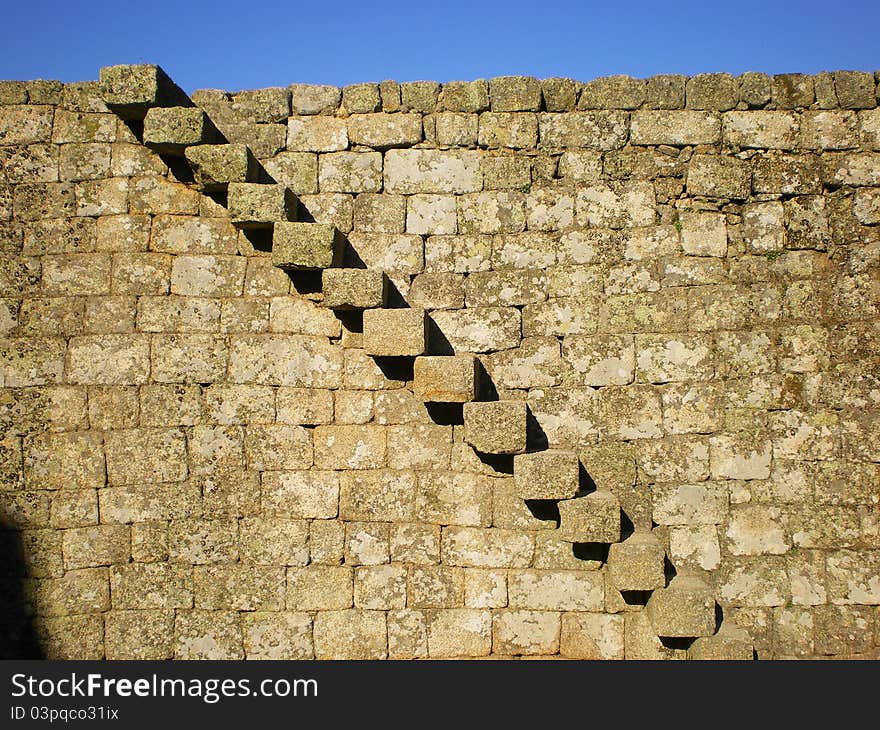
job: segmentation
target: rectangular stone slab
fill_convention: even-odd
[[[243,183],[229,183],[228,188],[227,206],[233,225],[242,229],[271,228],[274,223],[291,221],[295,220],[299,206],[299,202],[295,195],[286,186],[278,184]]]
[[[514,459],[514,481],[516,492],[521,499],[534,499],[541,500],[570,499],[577,494],[579,487],[579,460],[576,453],[564,450],[551,449],[534,453],[517,455]]]
[[[364,312],[363,333],[364,350],[369,354],[376,357],[401,357],[422,355],[425,351],[427,340],[427,320],[423,309],[372,309]]]
[[[161,67],[151,64],[141,65],[118,65],[101,68],[99,75],[103,99],[106,105],[123,119],[137,121],[144,119],[149,109],[154,107],[193,106],[192,102],[183,90],[178,87]]]
[[[452,356],[432,356],[418,357],[414,364],[414,380],[413,387],[415,395],[424,401],[432,402],[463,403],[475,400],[477,388],[477,359],[471,355],[456,355]]]
[[[274,225],[272,249],[272,262],[274,266],[289,270],[306,270],[323,269],[341,264],[343,246],[341,237],[335,227],[325,224],[297,222],[279,222]]]
[[[246,144],[206,144],[189,147],[185,150],[185,156],[192,170],[196,181],[205,192],[214,192],[226,190],[229,183],[256,182],[259,168],[258,162]]]
[[[185,148],[197,145],[214,144],[222,141],[222,136],[206,114],[196,107],[157,107],[149,110],[144,118],[144,144],[160,154],[183,156]]]
[[[333,309],[366,309],[383,307],[387,297],[388,281],[383,271],[362,269],[328,268],[322,272],[324,299],[324,306]]]
[[[491,454],[517,454],[525,451],[527,439],[527,407],[524,401],[467,402],[463,407],[465,439],[476,451]]]
[[[560,521],[559,538],[565,541],[575,543],[613,543],[620,540],[621,532],[621,512],[619,502],[612,493],[597,491],[584,496],[559,502]]]

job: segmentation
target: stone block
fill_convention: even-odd
[[[403,111],[428,112],[434,111],[437,105],[440,89],[439,84],[432,81],[415,81],[413,82],[405,82],[400,85],[401,105]]]
[[[124,335],[120,334],[73,337],[68,347],[67,374],[69,382],[76,384],[95,385],[107,385],[142,384],[146,382],[149,370],[149,346],[148,337],[141,335]],[[7,378],[7,385],[13,384]]]
[[[341,235],[335,227],[327,224],[291,222],[280,222],[275,225],[273,230],[272,259],[273,265],[283,269],[324,269],[339,265],[342,261],[343,243]]]
[[[589,148],[606,152],[623,147],[626,141],[628,130],[628,116],[626,112],[614,110],[572,112],[560,114],[552,113],[540,113],[539,118],[539,132],[540,146],[553,149],[568,148]]]
[[[348,149],[349,143],[346,120],[328,116],[305,116],[299,117],[293,116],[288,121],[287,150],[305,152],[334,152]]]
[[[686,106],[690,109],[725,111],[736,107],[739,97],[739,90],[737,82],[730,74],[722,73],[709,73],[695,75],[687,80],[686,89]]]
[[[715,599],[708,585],[695,576],[676,575],[667,587],[655,589],[645,607],[645,612],[658,636],[674,638],[707,637],[716,633]]]
[[[322,193],[332,192],[341,193],[378,193],[382,188],[382,153],[369,151],[361,152],[347,151],[349,152],[335,152],[318,156],[318,178],[319,188]]]
[[[456,352],[489,352],[499,350],[506,350],[519,346],[521,339],[521,314],[515,307],[475,307],[462,310],[446,310],[433,313],[432,318],[440,331]]]
[[[427,629],[428,653],[431,658],[474,657],[487,656],[491,653],[492,635],[492,613],[488,610],[456,608],[430,611],[427,615]]]
[[[299,612],[269,612],[258,611],[242,614],[245,657],[250,660],[289,660],[312,659],[314,655],[312,640],[312,619],[308,614]]]
[[[687,182],[687,190],[689,194],[714,198],[742,200],[748,198],[751,191],[751,170],[748,163],[725,155],[696,154],[692,157],[688,167]]]
[[[381,104],[378,85],[374,83],[361,83],[346,86],[342,88],[342,105],[346,113],[350,115],[357,114],[368,114],[379,111]]]
[[[475,402],[465,403],[463,410],[464,417],[465,439],[473,448],[482,453],[497,454],[520,454],[526,450],[527,422],[527,405],[521,401],[495,401],[491,402]]]
[[[464,585],[464,605],[471,608],[503,608],[508,604],[507,583],[507,573],[502,570],[478,569],[464,569],[465,580]]]
[[[624,617],[619,615],[611,615],[599,613],[579,613],[566,613],[562,617],[560,644],[560,653],[563,657],[586,660],[620,660],[624,658]]]
[[[527,567],[531,563],[534,552],[534,540],[531,534],[518,530],[451,526],[443,529],[441,545],[441,557],[444,564],[464,567],[495,568]]]
[[[544,102],[544,108],[549,112],[562,112],[575,110],[579,89],[582,84],[572,79],[555,77],[541,80],[541,85]]]
[[[164,660],[173,658],[174,612],[159,610],[116,610],[108,612],[105,616],[104,638],[105,644],[105,658],[113,660]]]
[[[299,206],[298,198],[285,186],[279,184],[237,183],[228,184],[228,208],[230,217],[234,225],[242,229],[272,228],[273,223],[292,221],[296,219]]]
[[[148,64],[141,65],[119,65],[100,68],[99,76],[102,96],[105,104],[123,119],[137,121],[143,119],[150,108],[159,107],[185,106],[193,104],[186,95],[159,66]]]
[[[284,567],[254,565],[245,563],[217,565],[198,566],[193,569],[193,578],[196,608],[212,610],[232,609],[242,611],[267,610],[281,610],[284,605]]]
[[[424,310],[418,309],[373,309],[364,311],[364,348],[367,353],[375,357],[421,356],[425,352],[427,340],[427,322]]]
[[[384,183],[386,192],[403,194],[426,193],[460,194],[479,191],[482,187],[482,179],[479,153],[475,151],[457,150],[391,150],[385,154]]]
[[[437,145],[448,147],[473,147],[477,144],[479,120],[478,115],[452,112],[442,112],[432,116],[435,135]],[[427,132],[430,136],[430,126],[426,126]]]
[[[406,198],[402,196],[371,193],[361,193],[355,198],[354,207],[354,227],[358,232],[396,234],[402,234],[405,228],[406,208]]]
[[[282,152],[274,157],[263,162],[263,166],[267,174],[278,183],[285,185],[298,195],[307,194],[314,194],[318,192],[318,169],[317,154],[306,152]],[[247,181],[253,181],[249,177]]]
[[[438,106],[440,110],[475,113],[483,111],[489,108],[489,95],[487,81],[479,79],[470,82],[454,81],[443,84],[439,99]]]
[[[635,370],[635,348],[632,336],[604,335],[597,336],[571,336],[565,338],[562,353],[562,357],[569,366],[572,379],[579,384],[595,387],[607,385],[625,385],[633,382]]]
[[[65,568],[69,570],[109,565],[128,562],[130,554],[129,527],[123,525],[95,525],[64,530],[62,546]]]
[[[575,452],[554,449],[518,455],[514,457],[514,478],[516,492],[520,498],[528,500],[536,499],[541,500],[566,500],[575,496],[579,489],[579,461]]]
[[[428,235],[454,235],[457,231],[457,209],[455,196],[431,194],[417,194],[408,197],[406,205],[406,231],[413,234]]]
[[[833,73],[834,87],[840,106],[846,109],[871,109],[878,105],[875,90],[875,80],[872,74],[867,72],[847,71],[837,71]]]
[[[739,77],[740,97],[741,101],[746,104],[749,108],[760,108],[765,106],[771,99],[772,87],[772,82],[770,77],[766,74],[754,72],[746,72]]]
[[[324,305],[331,309],[367,309],[384,307],[387,297],[388,285],[387,278],[383,272],[369,269],[338,269],[330,268],[322,271],[322,280],[324,295]]]
[[[184,435],[179,429],[128,429],[109,432],[105,435],[106,448],[108,456],[107,465],[107,476],[109,485],[118,485],[163,482],[167,481],[178,482],[186,478],[187,470]]]
[[[489,91],[492,111],[500,112],[519,111],[538,111],[541,107],[541,83],[538,79],[531,77],[511,76],[495,77],[489,81]]]
[[[558,613],[539,611],[519,610],[515,611],[501,611],[493,614],[493,653],[505,655],[551,655],[557,653],[559,646],[559,637],[560,617]]]
[[[720,213],[697,211],[682,211],[678,214],[681,225],[681,242],[682,248],[686,254],[697,256],[711,256],[724,257],[727,252],[727,228],[724,214]]]
[[[798,146],[797,136],[798,126],[796,115],[786,111],[746,111],[740,112],[732,111],[723,115],[722,123],[724,141],[734,147],[790,150]]]
[[[638,382],[661,383],[675,381],[702,380],[711,380],[714,375],[713,346],[711,338],[701,335],[661,336],[655,335],[637,335],[636,340],[636,375]]]
[[[646,96],[646,81],[625,75],[617,75],[594,79],[584,84],[578,100],[578,109],[625,109],[630,110],[637,109],[644,103]]]
[[[800,138],[802,148],[813,150],[844,150],[858,147],[859,140],[857,116],[855,112],[844,112],[836,111],[827,111],[806,112],[801,115]]]
[[[330,113],[337,109],[341,100],[341,91],[338,87],[325,85],[292,84],[289,88],[291,95],[291,107],[293,115],[313,115]]]
[[[144,145],[158,153],[171,156],[183,156],[186,148],[197,145],[216,144],[222,142],[222,137],[207,115],[202,110],[195,107],[154,107],[148,111],[144,120],[144,130],[143,135]]]
[[[682,109],[685,105],[685,93],[687,77],[680,75],[668,74],[654,75],[647,79],[645,94],[646,107],[650,109]]]
[[[185,151],[185,157],[192,169],[196,181],[204,192],[214,192],[226,190],[229,183],[251,183],[257,181],[258,163],[249,148],[242,144],[204,144],[188,147]]]
[[[336,611],[319,610],[314,619],[314,645],[316,658],[321,659],[352,660],[372,660],[387,658],[388,636],[385,611],[352,609]]]
[[[485,112],[480,115],[479,121],[478,144],[482,147],[520,149],[535,147],[538,139],[538,124],[536,115],[532,113],[490,112]]]
[[[710,112],[689,110],[675,111],[646,111],[633,112],[631,124],[630,140],[633,145],[662,145],[679,146],[706,144],[717,144],[721,138],[721,121],[717,115]]]
[[[746,630],[737,626],[730,621],[725,621],[715,636],[701,637],[697,638],[688,649],[688,660],[727,661],[752,661],[755,657],[755,651],[753,641]]]
[[[665,583],[664,567],[665,553],[663,546],[653,533],[645,531],[637,531],[622,542],[613,544],[609,547],[608,564],[608,574],[615,587],[621,591],[648,591],[663,587]]]
[[[594,611],[603,610],[605,603],[605,589],[603,576],[599,571],[579,570],[511,570],[508,576],[508,603],[511,608],[521,608],[534,610],[569,611]]]
[[[743,207],[742,236],[750,251],[759,254],[771,251],[781,251],[784,246],[785,236],[783,204],[779,201],[770,201],[749,204]]]
[[[804,74],[794,73],[775,75],[772,80],[772,99],[779,109],[790,109],[811,107],[815,98],[814,93],[814,81],[812,77]]]
[[[407,603],[406,569],[402,566],[382,565],[358,568],[355,573],[354,594],[354,603],[356,608],[380,610],[401,609],[405,607]]]
[[[576,211],[578,223],[584,227],[609,228],[616,229],[653,225],[655,221],[655,194],[653,185],[646,181],[611,183],[611,185],[600,183],[578,190],[576,197]]]
[[[772,453],[772,444],[768,438],[763,439],[753,434],[717,435],[710,439],[710,464],[713,478],[742,479],[769,479]]]
[[[397,114],[356,114],[348,118],[348,135],[351,143],[383,150],[395,147],[402,147],[414,145],[422,140],[422,119],[420,114]]]
[[[287,569],[287,597],[286,601],[288,609],[305,610],[330,610],[350,608],[353,602],[353,569],[348,566],[332,566],[310,565],[306,567],[291,568]]]
[[[420,399],[430,402],[444,402],[465,403],[475,399],[477,392],[477,359],[469,355],[457,355],[455,356],[437,356],[419,357],[415,360],[413,390]]]
[[[244,656],[240,618],[240,614],[235,611],[218,611],[191,610],[177,612],[175,620],[175,637],[174,656],[178,659],[191,660],[195,659],[216,660],[241,660]]]
[[[578,543],[612,543],[620,541],[621,531],[621,512],[619,500],[609,491],[596,491],[584,496],[559,502],[560,521],[559,530],[559,537],[567,542]]]
[[[458,567],[431,565],[409,567],[407,588],[409,606],[417,608],[456,608],[462,605],[464,598],[464,582],[465,569]]]

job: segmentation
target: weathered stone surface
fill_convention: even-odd
[[[489,95],[487,82],[483,80],[476,80],[470,82],[454,81],[443,84],[438,103],[438,109],[443,110],[469,112],[473,113],[483,111],[489,108]]]
[[[550,655],[556,653],[559,647],[559,632],[560,618],[557,613],[550,612],[521,610],[515,611],[499,611],[493,615],[493,651],[498,654],[517,655]]]
[[[603,659],[624,659],[624,617],[597,613],[566,613],[562,618],[560,649],[562,656],[574,659],[596,660]]]
[[[584,84],[580,92],[578,103],[578,109],[625,109],[630,110],[639,108],[645,102],[646,88],[646,83],[642,80],[623,75],[617,75],[595,79]]]
[[[383,659],[387,657],[387,630],[385,613],[381,611],[351,609],[338,611],[319,611],[314,620],[314,645],[316,659]]]
[[[427,322],[424,311],[419,309],[372,309],[364,311],[364,348],[369,355],[380,357],[418,356],[425,352],[427,339]]]
[[[594,611],[603,609],[605,596],[603,575],[595,571],[543,570],[511,570],[508,579],[508,600],[510,608],[521,608],[539,610]]]
[[[515,308],[486,307],[461,310],[447,310],[433,313],[432,319],[454,350],[466,352],[487,352],[515,347],[520,342],[521,314]]]
[[[443,530],[441,546],[442,561],[447,564],[469,567],[495,568],[512,567],[526,567],[531,561],[534,549],[533,538],[529,535],[518,531],[494,528],[486,529],[471,527],[448,527]]]
[[[713,74],[699,74],[688,79],[686,87],[686,106],[690,109],[699,109],[723,111],[736,107],[738,99],[738,85],[733,77],[725,73],[715,73]]]
[[[688,168],[687,189],[690,194],[717,198],[744,199],[748,197],[751,191],[751,171],[747,163],[727,156],[698,154],[692,157]]]
[[[337,229],[332,225],[316,223],[281,222],[275,224],[273,232],[272,253],[272,264],[283,269],[323,269],[339,265],[342,259],[343,242]]]
[[[610,546],[608,558],[608,574],[615,587],[621,591],[640,591],[661,588],[665,585],[664,564],[665,552],[659,540],[652,533],[637,531],[625,540]]]
[[[526,450],[527,422],[527,408],[525,402],[509,401],[479,402],[466,403],[463,409],[465,433],[465,440],[479,452],[494,454],[518,454]]]
[[[414,392],[420,399],[431,402],[443,402],[464,403],[475,399],[477,392],[477,359],[469,355],[457,355],[455,356],[425,356],[416,358],[414,365]]]
[[[185,150],[185,158],[192,168],[196,181],[204,191],[212,192],[225,190],[229,183],[242,183],[255,182],[257,175],[257,162],[247,145],[235,144],[203,144],[194,146],[188,146]]]
[[[754,648],[752,640],[747,631],[734,625],[729,621],[725,621],[715,636],[698,638],[688,649],[688,659],[717,661],[721,660],[750,661],[754,658]]]
[[[169,107],[192,104],[186,95],[159,66],[148,64],[142,65],[119,65],[100,68],[100,90],[105,104],[123,119],[140,120],[144,118],[148,110],[154,107]]]
[[[715,600],[708,586],[698,578],[686,575],[677,575],[666,588],[659,588],[653,592],[645,608],[646,613],[658,635],[662,637],[689,637],[710,636],[714,634],[716,626],[715,609]]]
[[[469,151],[401,150],[391,150],[385,155],[384,182],[386,192],[407,194],[418,193],[452,193],[457,194],[480,191],[482,184],[478,153]]]
[[[577,455],[573,452],[553,449],[527,454],[517,455],[514,459],[514,474],[516,493],[523,499],[557,499],[567,500],[575,496],[579,489],[579,463]]]
[[[147,113],[144,120],[144,144],[158,153],[182,157],[186,148],[198,145],[211,145],[221,142],[221,135],[209,118],[202,110],[194,107],[153,107]]]
[[[559,503],[560,520],[559,531],[560,538],[568,542],[577,543],[611,543],[620,541],[621,530],[621,513],[619,500],[611,492],[595,491],[585,496],[564,500]]]
[[[724,215],[719,213],[696,211],[681,211],[678,216],[681,223],[681,242],[682,248],[686,254],[698,256],[713,256],[724,257],[727,252],[728,238],[726,224]]]
[[[295,336],[267,334],[263,335],[239,335],[230,337],[228,378],[230,382],[322,388],[337,387],[341,381],[343,366],[342,352],[328,343],[326,337]]]
[[[244,657],[240,619],[239,613],[234,611],[216,611],[192,610],[177,612],[175,619],[175,636],[174,657],[180,659],[239,660]]]
[[[311,116],[291,117],[288,121],[287,150],[306,152],[334,152],[348,149],[349,143],[346,120],[322,115],[323,116]],[[296,93],[293,97],[295,105]]]
[[[322,272],[323,291],[325,295],[324,306],[333,309],[355,309],[382,308],[386,303],[388,284],[384,272],[365,269],[327,269]]]
[[[228,205],[230,218],[238,228],[271,228],[273,223],[278,222],[295,220],[299,205],[298,200],[286,186],[275,184],[243,183],[233,182],[228,185]]]
[[[628,129],[628,119],[625,112],[617,111],[590,111],[588,112],[573,112],[564,114],[544,113],[539,114],[539,135],[542,147],[557,148],[569,147],[598,149],[605,152],[623,147],[626,140]]]
[[[352,144],[358,144],[377,149],[384,149],[409,146],[416,144],[422,140],[422,123],[421,116],[417,114],[355,114],[348,118],[348,136]]]
[[[318,180],[320,192],[355,193],[378,193],[382,188],[382,156],[379,152],[336,152],[318,156]]]
[[[294,115],[307,115],[322,114],[332,112],[338,107],[341,100],[341,91],[338,87],[302,84],[292,84],[289,88],[291,95],[291,110]]]
[[[667,112],[663,111],[637,111],[632,116],[630,140],[634,145],[666,145],[679,146],[703,144],[716,144],[721,139],[721,121],[718,116],[708,112],[686,111]]]
[[[752,111],[748,112],[730,112],[724,115],[722,121],[724,139],[727,143],[738,147],[747,148],[780,149],[787,150],[797,147],[797,119],[792,113],[783,111]]]

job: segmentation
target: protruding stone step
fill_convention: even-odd
[[[575,496],[579,490],[579,458],[573,451],[551,449],[542,451],[514,456],[514,484],[518,496],[525,500],[568,500]]]
[[[688,659],[695,660],[724,660],[745,661],[754,660],[754,645],[751,637],[745,629],[725,620],[715,635],[697,638],[688,649]]]
[[[195,107],[155,107],[148,111],[144,120],[143,140],[145,145],[158,153],[173,156],[183,156],[186,148],[191,146],[220,143],[224,140],[221,134],[203,111]]]
[[[665,551],[661,543],[652,532],[642,531],[633,534],[622,542],[610,545],[607,565],[610,577],[616,588],[621,591],[648,591],[663,587],[665,583],[664,565]]]
[[[596,491],[582,497],[560,501],[558,505],[560,516],[559,538],[565,541],[575,543],[614,543],[620,540],[620,508],[619,501],[612,493],[605,491]]]
[[[342,237],[335,227],[327,224],[281,221],[274,224],[272,244],[272,262],[274,266],[287,270],[308,270],[323,269],[339,265],[342,259],[343,247]],[[230,184],[230,191],[238,186]]]
[[[656,589],[652,594],[646,605],[645,610],[655,630],[660,637],[678,638],[705,637],[712,636],[716,630],[715,599],[708,585],[696,576],[680,574],[673,578],[667,587]]]
[[[475,450],[488,454],[521,454],[526,450],[527,438],[527,404],[523,401],[485,401],[465,403],[463,408],[465,439]]]
[[[322,280],[325,306],[331,309],[347,310],[379,308],[385,305],[387,297],[388,281],[383,271],[365,269],[327,268],[322,273]]]
[[[242,229],[272,228],[275,223],[283,221],[289,222],[295,221],[299,205],[299,201],[289,188],[282,184],[237,183],[228,184],[227,206],[233,224]],[[304,267],[305,268],[322,268],[316,266]]]
[[[364,349],[369,355],[377,357],[398,357],[422,355],[425,351],[427,342],[427,320],[423,309],[369,309],[364,312],[363,323],[363,339]]]
[[[226,191],[229,183],[239,183],[256,182],[259,168],[258,162],[246,145],[238,144],[206,144],[186,148],[184,154],[193,172],[195,180],[204,192],[217,192]]]
[[[414,364],[414,394],[425,402],[442,403],[464,403],[474,400],[477,394],[477,358],[471,355],[455,355],[451,356],[432,356],[418,357]]]
[[[143,120],[149,109],[156,107],[193,106],[192,102],[182,89],[174,83],[161,67],[151,64],[141,65],[118,65],[101,68],[99,75],[103,98],[106,105],[124,120],[133,121]]]

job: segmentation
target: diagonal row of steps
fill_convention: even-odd
[[[526,501],[552,501],[559,510],[558,537],[565,542],[608,545],[607,570],[618,591],[651,593],[644,608],[658,636],[673,638],[697,638],[694,655],[703,658],[751,658],[751,639],[724,624],[725,630],[716,632],[715,601],[710,589],[698,576],[676,575],[667,585],[665,567],[666,552],[658,538],[649,530],[637,530],[621,542],[621,506],[615,494],[601,489],[587,493],[582,487],[580,459],[574,451],[554,449],[528,451],[528,410],[525,402],[512,400],[480,401],[479,360],[471,354],[437,355],[429,354],[428,319],[424,309],[388,307],[389,280],[384,271],[343,267],[345,239],[333,226],[299,220],[301,205],[291,190],[268,179],[247,145],[228,143],[212,122],[157,65],[106,67],[100,75],[106,105],[141,131],[143,143],[160,155],[185,159],[197,188],[225,203],[233,225],[245,231],[265,231],[271,236],[272,264],[286,271],[321,271],[325,307],[363,314],[363,346],[368,355],[379,358],[413,358],[413,393],[427,403],[462,404],[464,439],[479,455],[512,456],[516,495]]]

